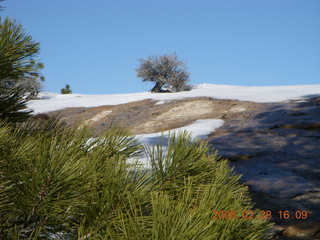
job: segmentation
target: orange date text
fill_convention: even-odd
[[[299,219],[303,220],[307,219],[308,216],[308,212],[304,210],[288,211],[289,210],[276,211],[272,212],[271,210],[265,210],[255,211],[249,210],[238,212],[239,211],[227,210],[213,210],[212,213],[212,219],[249,219],[247,220],[254,219],[270,219],[275,218],[288,220],[287,219]]]

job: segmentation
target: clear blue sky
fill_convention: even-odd
[[[138,66],[138,59],[153,55],[158,55],[175,52],[182,60],[186,61],[190,74],[191,84],[206,83],[241,85],[277,85],[320,84],[320,0],[314,0],[125,0],[7,0],[1,4],[7,7],[5,11],[0,12],[1,16],[8,16],[18,20],[32,37],[41,43],[40,59],[45,63],[44,74],[46,78],[43,90],[57,92],[68,83],[75,93],[99,94],[104,93],[124,93],[145,91],[151,88],[152,84],[143,83],[136,76],[135,70]]]

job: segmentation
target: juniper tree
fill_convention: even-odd
[[[186,84],[189,80],[189,74],[186,69],[186,64],[178,59],[177,55],[175,53],[171,54],[159,56],[150,56],[146,59],[139,59],[140,65],[136,70],[137,76],[143,79],[143,81],[147,81],[154,82],[155,86],[150,90],[153,92],[161,92],[163,87],[170,87],[174,91],[179,91],[184,90]]]

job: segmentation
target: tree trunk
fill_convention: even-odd
[[[164,84],[158,81],[157,81],[155,85],[151,90],[151,92],[156,92],[157,93],[161,92],[161,89]]]

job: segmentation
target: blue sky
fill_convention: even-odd
[[[136,76],[135,70],[138,66],[138,59],[153,55],[159,55],[176,52],[179,58],[187,62],[191,84],[206,83],[242,85],[250,86],[277,85],[320,84],[320,0],[160,0],[92,0],[88,1],[80,0],[6,0],[3,4],[6,8],[0,15],[17,19],[34,39],[41,43],[40,58],[45,65],[43,73],[46,78],[44,85],[44,91],[59,92],[68,82],[74,92],[92,94],[141,92],[149,90],[153,84],[142,83]]]

